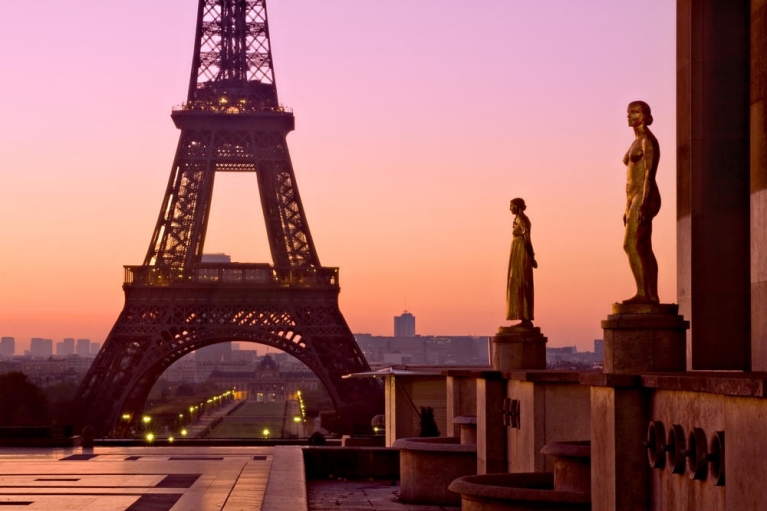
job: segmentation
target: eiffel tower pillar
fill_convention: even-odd
[[[220,342],[237,340],[261,343],[293,355],[317,375],[326,388],[348,430],[369,428],[371,418],[383,410],[383,391],[373,379],[342,379],[345,374],[370,370],[338,306],[339,283],[338,269],[321,266],[308,228],[285,138],[294,127],[294,115],[279,105],[274,78],[265,0],[199,0],[194,57],[187,103],[173,111],[172,118],[181,133],[159,217],[143,265],[125,267],[125,306],[77,392],[86,423],[95,427],[99,435],[124,436],[138,418],[152,385],[173,362],[194,350]],[[202,256],[216,172],[255,172],[273,264],[202,263]]]

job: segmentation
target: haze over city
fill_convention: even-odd
[[[641,98],[651,105],[662,152],[658,180],[664,205],[654,223],[655,252],[660,266],[660,301],[675,302],[675,1],[653,0],[637,5],[625,0],[531,2],[486,0],[469,4],[452,0],[374,2],[369,0],[272,0],[268,7],[279,101],[295,111],[297,129],[287,138],[306,215],[323,266],[340,266],[340,307],[352,331],[391,336],[393,316],[407,309],[415,314],[420,334],[491,335],[504,321],[505,278],[511,234],[510,198],[525,198],[537,260],[535,321],[553,346],[573,345],[589,350],[612,303],[633,295],[633,280],[622,249],[625,171],[621,160],[633,137],[626,123],[627,102]],[[27,348],[30,337],[83,337],[102,343],[122,308],[122,266],[142,263],[158,213],[179,134],[169,116],[171,107],[185,101],[193,48],[195,9],[191,0],[135,1],[128,5],[82,0],[66,3],[46,0],[6,6],[6,29],[0,33],[8,71],[0,93],[0,149],[4,162],[0,201],[0,335],[16,337],[17,354]],[[271,262],[254,174],[218,174],[205,252],[226,252],[237,262]]]

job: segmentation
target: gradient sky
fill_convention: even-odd
[[[418,334],[491,335],[505,322],[505,276],[511,237],[510,198],[525,198],[539,267],[535,272],[536,320],[552,346],[576,345],[590,350],[612,303],[634,295],[633,280],[622,248],[625,172],[621,160],[633,137],[625,116],[627,102],[640,98],[651,104],[662,152],[658,180],[663,200],[653,239],[660,268],[660,300],[675,302],[675,2],[671,0],[552,0],[544,2],[521,0],[268,0],[269,18],[279,100],[294,110],[297,125],[288,142],[308,222],[323,265],[341,267],[341,309],[353,331],[392,336],[394,316],[407,309],[416,316]],[[179,134],[169,116],[172,107],[185,100],[192,57],[196,0],[135,0],[128,2],[39,0],[7,4],[0,39],[6,70],[0,83],[0,177],[0,335],[16,336],[18,353],[32,337],[86,337],[102,343],[123,306],[122,266],[142,263],[161,204]],[[238,262],[270,262],[254,174],[218,174],[205,252],[227,252]]]

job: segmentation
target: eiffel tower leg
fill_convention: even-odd
[[[372,416],[382,411],[381,389],[373,379],[343,379],[341,375],[368,370],[368,366],[338,308],[336,290],[325,291],[285,289],[259,293],[247,288],[158,288],[126,287],[126,305],[90,370],[81,384],[79,395],[86,411],[86,423],[95,427],[100,435],[125,436],[131,424],[122,417],[137,420],[151,388],[164,371],[179,358],[205,346],[227,341],[251,341],[279,349],[295,357],[315,373],[326,388],[338,411],[342,413],[354,409],[352,426],[369,427]]]

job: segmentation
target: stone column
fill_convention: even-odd
[[[678,300],[681,314],[692,322],[688,340],[688,367],[695,369],[745,370],[751,367],[750,327],[751,293],[749,270],[750,248],[749,173],[749,21],[750,9],[749,0],[677,0],[677,252]],[[755,0],[755,4],[764,4],[764,0]]]
[[[642,445],[647,425],[647,399],[641,390],[633,386],[634,382],[626,375],[597,375],[603,381],[591,383],[591,489],[592,509],[603,511],[644,511],[649,509],[649,473],[646,450]]]
[[[499,473],[507,471],[506,453],[507,449],[507,433],[501,413],[501,405],[506,395],[506,380],[502,379],[501,374],[496,372],[487,372],[477,378],[476,384],[477,420],[477,474]]]
[[[751,209],[751,341],[752,369],[758,371],[767,371],[767,135],[767,0],[751,0],[751,83],[750,126]]]
[[[460,370],[448,370],[446,373],[447,407],[447,425],[446,436],[451,437],[460,437],[460,428],[455,425],[454,421],[456,417],[467,416],[472,416],[476,417],[477,413],[476,394],[476,374],[470,371]]]

